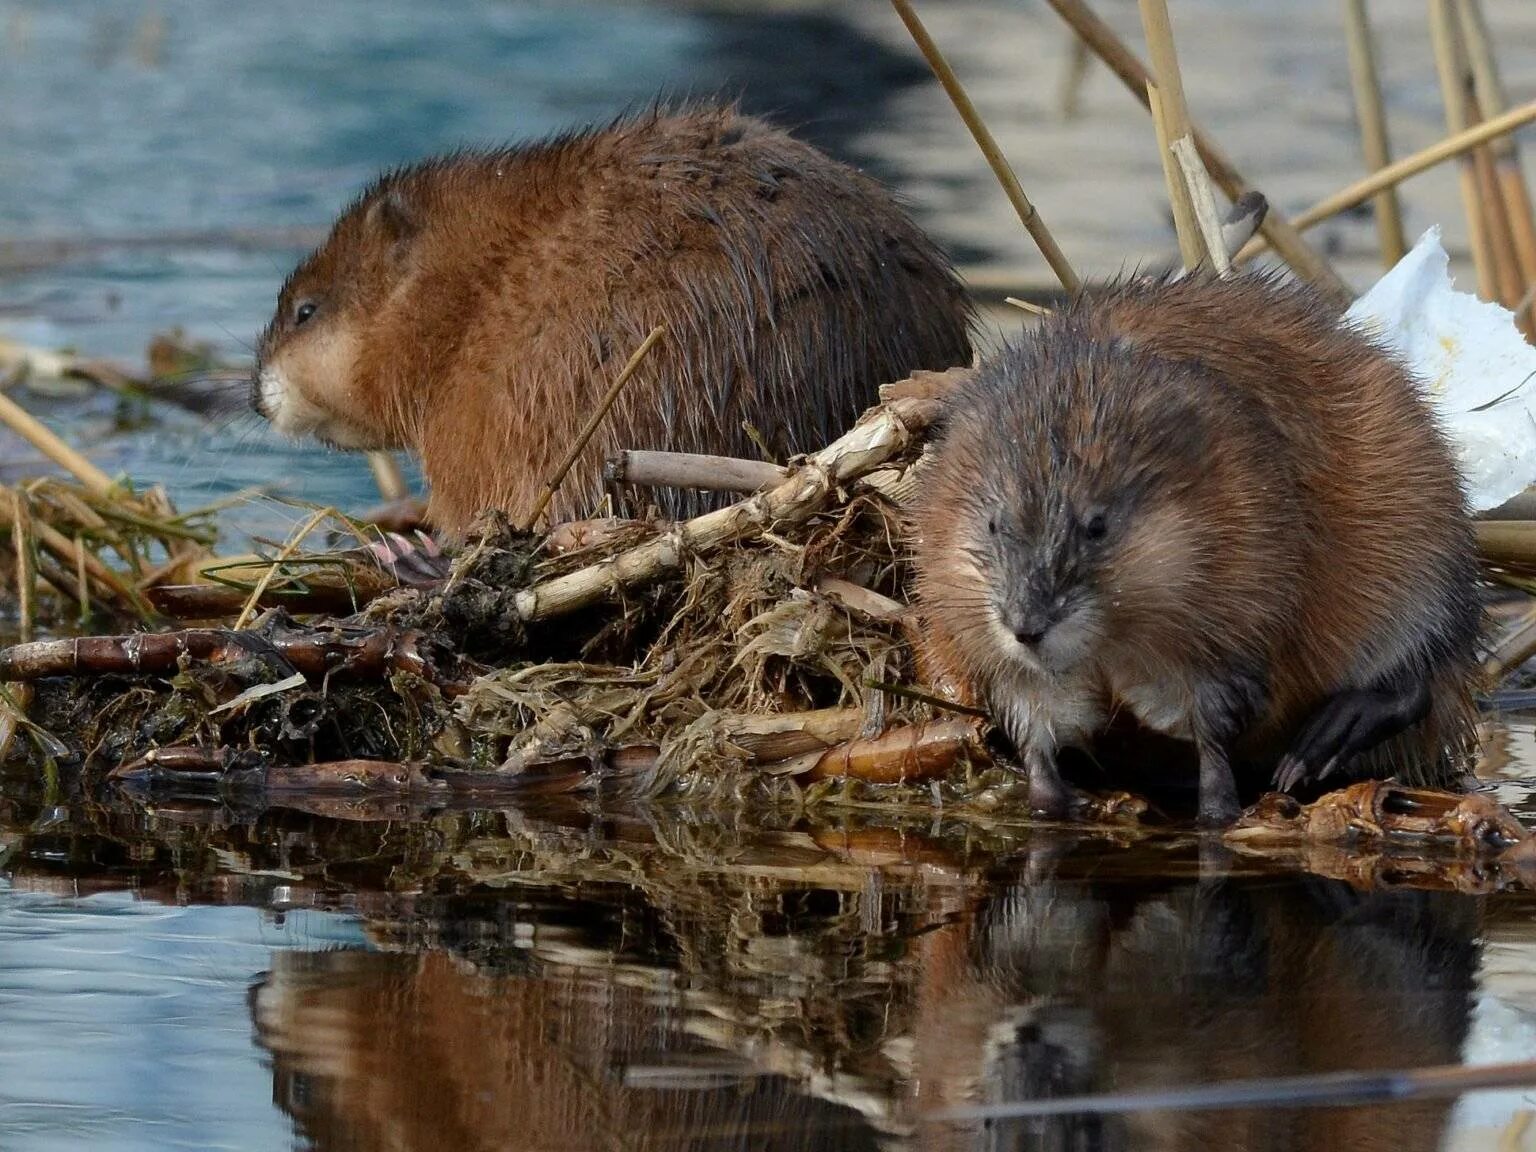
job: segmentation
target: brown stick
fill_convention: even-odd
[[[1165,0],[1138,0],[1143,27],[1150,51],[1154,80],[1148,91],[1148,106],[1153,115],[1160,156],[1182,258],[1186,270],[1196,267],[1207,255],[1205,243],[1200,233],[1189,190],[1170,146],[1190,134],[1189,115],[1169,17]]]
[[[980,721],[972,719],[945,719],[893,728],[871,738],[850,740],[825,752],[805,774],[805,779],[812,781],[833,778],[847,778],[882,784],[923,781],[946,775],[966,752],[981,752]]]
[[[1303,231],[1369,199],[1384,188],[1394,186],[1445,161],[1462,156],[1476,147],[1536,120],[1536,100],[1517,107],[1501,117],[1496,117],[1446,138],[1332,194],[1297,216],[1292,223],[1297,229]],[[1255,240],[1247,245],[1236,258],[1240,263],[1265,249],[1264,240]]]
[[[1020,219],[1065,290],[1071,295],[1080,291],[1080,280],[1056,242],[1048,227],[1024,192],[1014,172],[950,66],[918,17],[909,0],[890,1],[973,137]]]
[[[529,532],[542,515],[571,467],[645,357],[665,333],[665,325],[657,325],[647,336],[631,356],[582,428],[572,446],[544,486],[531,511],[520,528]]]
[[[1364,156],[1368,169],[1378,171],[1390,164],[1390,145],[1376,61],[1376,51],[1365,0],[1344,0],[1350,73]],[[1374,215],[1383,265],[1388,270],[1405,255],[1407,250],[1400,206],[1395,188],[1387,188],[1374,197]]]
[[[1145,86],[1155,78],[1107,24],[1091,11],[1083,0],[1048,0],[1051,6],[1096,53],[1144,105],[1150,107]],[[1322,291],[1343,306],[1353,301],[1354,293],[1325,260],[1302,239],[1298,230],[1278,212],[1271,209],[1261,222],[1261,231],[1278,254],[1301,276],[1319,286]],[[1230,199],[1235,200],[1254,189],[1209,135],[1192,122],[1191,130],[1209,172]]]
[[[1449,0],[1430,0],[1430,26],[1448,131],[1453,134],[1464,132],[1472,125],[1459,58],[1458,38]],[[1479,209],[1478,181],[1474,160],[1464,155],[1458,162],[1461,195],[1468,228],[1469,244],[1478,280],[1478,293],[1485,301],[1498,300],[1498,287],[1483,215]]]
[[[314,678],[340,673],[361,677],[382,677],[399,670],[436,682],[447,693],[463,687],[440,677],[421,649],[416,633],[387,628],[335,627],[321,629],[277,628],[270,635],[229,629],[193,629],[164,633],[141,633],[31,642],[0,650],[0,681],[30,681],[57,676],[156,675],[176,671],[183,659],[209,663],[240,663],[267,658],[283,668]]]
[[[530,622],[554,619],[608,598],[615,588],[647,584],[682,566],[690,554],[708,552],[738,540],[755,537],[776,524],[800,524],[827,506],[839,487],[881,467],[904,451],[914,434],[926,428],[941,410],[939,401],[915,397],[894,400],[868,412],[852,430],[793,469],[782,483],[741,502],[677,524],[665,534],[586,568],[542,582],[517,593],[514,604],[521,619]]]
[[[646,487],[671,487],[753,494],[769,485],[783,480],[789,474],[787,469],[769,462],[711,455],[661,451],[625,450],[608,460],[604,477],[611,482]]]

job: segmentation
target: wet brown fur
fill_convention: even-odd
[[[602,497],[601,460],[622,446],[758,457],[744,420],[781,456],[818,447],[841,433],[876,397],[877,386],[919,368],[940,369],[970,361],[970,304],[944,257],[876,182],[788,135],[729,107],[696,106],[629,117],[602,128],[496,152],[460,153],[385,175],[342,214],[325,244],[300,265],[285,284],[257,365],[282,364],[307,403],[337,421],[342,447],[406,447],[419,453],[430,487],[430,520],[453,536],[489,506],[524,514],[621,366],[657,323],[669,329],[573,468],[550,510],[555,519],[587,514]],[[664,513],[685,516],[720,502],[719,496],[657,492]],[[296,329],[291,312],[302,299],[320,301],[314,320]]]
[[[1261,700],[1233,752],[1269,769],[1324,699],[1397,668],[1431,683],[1428,717],[1356,759],[1349,772],[1445,781],[1472,746],[1471,689],[1479,621],[1472,531],[1450,449],[1404,368],[1363,336],[1339,327],[1335,313],[1306,288],[1257,272],[1224,281],[1202,274],[1173,281],[1131,280],[1091,291],[990,362],[954,400],[916,513],[918,593],[931,638],[928,667],[994,708],[1016,742],[1027,739],[1015,694],[1035,691],[1010,663],[988,613],[1003,570],[1035,542],[1010,540],[1006,562],[985,535],[989,512],[1041,501],[1129,510],[1067,583],[1090,588],[1104,610],[1090,641],[1099,672],[1081,675],[1065,696],[1087,702],[1090,729],[1123,700],[1108,692],[1107,680],[1217,686]],[[1081,736],[1069,724],[1046,740],[1051,749]]]

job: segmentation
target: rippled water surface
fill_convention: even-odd
[[[88,795],[29,777],[0,781],[0,1149],[62,1149],[1536,1149],[1536,1095],[1513,1090],[1442,1101],[1079,1115],[985,1127],[943,1121],[944,1110],[988,1101],[1177,1087],[1253,1077],[1512,1060],[1536,1055],[1536,904],[1516,888],[1495,893],[1474,861],[1419,876],[1397,859],[1325,853],[1283,861],[1234,854],[1188,837],[1035,830],[978,814],[764,813],[750,819],[668,809],[423,810],[333,802],[285,807],[113,792]],[[179,326],[235,361],[244,356],[303,240],[380,167],[458,144],[542,134],[671,90],[730,90],[893,182],[976,278],[1044,284],[1038,260],[884,3],[705,4],[364,0],[218,5],[199,0],[0,0],[0,336],[138,363],[151,334]],[[1059,115],[1063,36],[1039,2],[921,3],[1066,249],[1093,275],[1169,250],[1157,163],[1143,119],[1101,70],[1087,75],[1077,120]],[[1307,205],[1358,170],[1335,4],[1175,3],[1193,107],[1287,211]],[[28,402],[110,468],[168,485],[183,508],[251,486],[355,508],[373,497],[359,460],[276,443],[253,420],[117,405],[98,396],[28,396]],[[1392,50],[1383,69],[1401,151],[1441,131],[1418,6],[1374,5]],[[1492,729],[1483,775],[1500,800],[1533,819],[1531,723],[1520,718]],[[1514,97],[1536,95],[1536,5],[1490,0]],[[1464,277],[1454,172],[1426,176],[1405,194],[1411,232],[1441,222]],[[1325,236],[1357,285],[1373,274],[1370,221],[1355,219]],[[283,533],[294,511],[257,503],[230,520],[237,530]],[[41,467],[19,443],[0,437],[0,467],[10,476]],[[1116,28],[1136,33],[1135,4],[1102,0]]]

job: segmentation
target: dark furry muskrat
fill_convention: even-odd
[[[458,153],[385,174],[344,211],[325,242],[288,277],[260,346],[251,403],[281,431],[353,449],[408,448],[419,454],[430,486],[429,520],[453,537],[488,507],[524,515],[619,369],[658,323],[668,328],[573,469],[550,509],[555,519],[589,513],[602,497],[601,461],[620,447],[757,456],[747,424],[779,455],[816,449],[843,432],[877,397],[878,386],[913,371],[970,363],[970,304],[945,258],[876,182],[782,132],[727,107],[695,106],[622,119],[607,126],[500,151]],[[687,516],[715,504],[719,497],[659,492],[663,512]]]
[[[1445,779],[1472,746],[1471,680],[1480,621],[1472,527],[1452,453],[1410,373],[1304,286],[1255,272],[1224,280],[1202,273],[1180,279],[1123,282],[1090,292],[991,359],[951,400],[916,511],[919,604],[931,637],[929,665],[990,708],[1024,760],[1033,807],[1060,813],[1068,796],[1054,763],[1058,747],[1086,742],[1122,707],[1149,728],[1194,741],[1200,761],[1201,822],[1228,824],[1239,810],[1232,763],[1264,763],[1283,789],[1342,770],[1378,776],[1402,767],[1423,778]]]

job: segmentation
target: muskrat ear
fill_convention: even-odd
[[[413,206],[409,202],[403,189],[396,185],[390,185],[384,189],[368,208],[365,223],[369,231],[379,236],[392,245],[400,245],[410,240],[416,232],[417,222]]]

